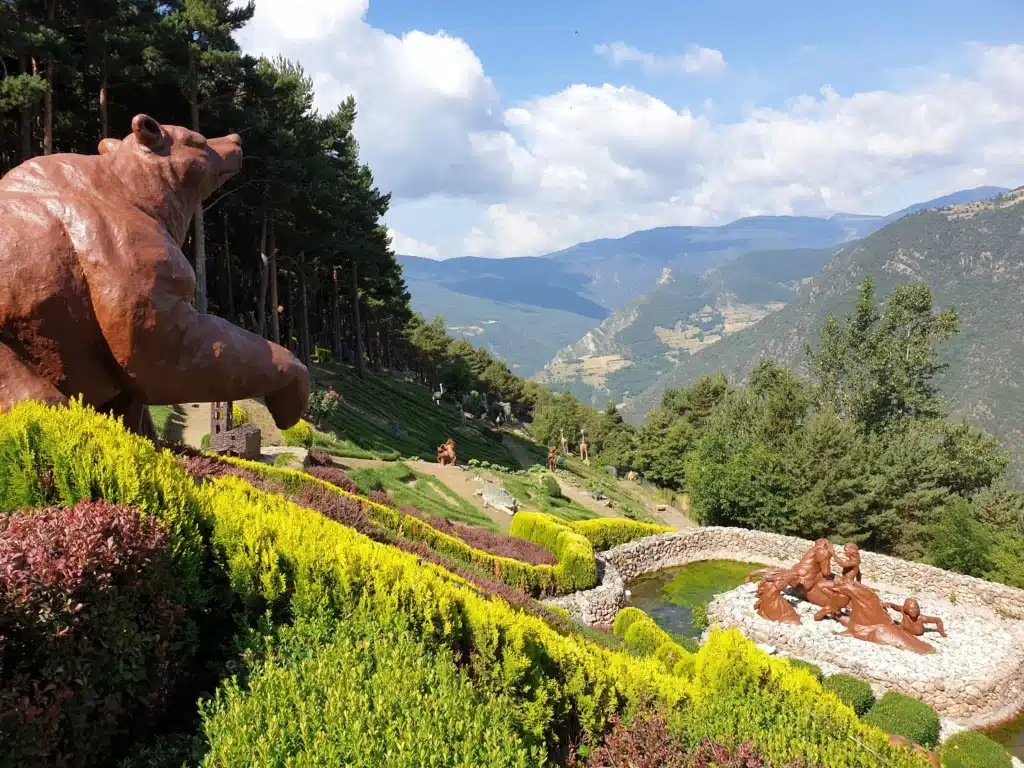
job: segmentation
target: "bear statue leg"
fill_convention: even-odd
[[[21,400],[33,400],[42,402],[48,405],[57,405],[67,403],[69,399],[46,379],[36,374],[6,345],[0,340],[0,410],[5,410]]]

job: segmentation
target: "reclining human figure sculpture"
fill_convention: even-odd
[[[922,616],[916,599],[908,598],[902,606],[883,602],[876,592],[860,582],[860,552],[854,543],[844,546],[845,560],[836,556],[834,548],[826,539],[818,539],[806,552],[798,563],[788,568],[764,568],[753,571],[746,577],[745,584],[760,576],[754,607],[760,616],[773,621],[800,624],[799,615],[782,594],[788,588],[794,596],[821,607],[813,618],[818,621],[831,617],[844,626],[842,634],[878,644],[887,645],[922,654],[934,653],[934,647],[920,639],[926,624],[936,624],[941,635],[946,636],[941,620],[936,617]],[[843,569],[843,574],[837,578],[830,567],[833,557]],[[892,618],[889,609],[900,612],[902,619],[898,625]]]
[[[263,396],[278,428],[292,427],[308,408],[308,372],[290,351],[215,316],[197,312],[192,305],[197,277],[181,250],[195,206],[241,169],[241,142],[237,134],[209,140],[188,128],[161,125],[146,114],[132,119],[132,132],[124,140],[103,139],[97,155],[55,154],[26,161],[0,179],[0,383],[0,411],[25,398],[59,405],[79,395],[87,406],[122,417],[127,428],[155,438],[147,405],[230,401]]]

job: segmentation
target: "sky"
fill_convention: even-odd
[[[464,256],[505,257],[543,255],[581,242],[661,226],[722,224],[749,215],[885,214],[956,190],[985,185],[1024,186],[1024,3],[1020,0],[862,0],[857,3],[744,0],[518,0],[259,0],[254,20],[237,35],[244,50],[255,55],[282,55],[300,62],[315,84],[317,109],[328,113],[350,94],[357,100],[356,138],[380,188],[394,195],[386,220],[396,253],[437,258]]]

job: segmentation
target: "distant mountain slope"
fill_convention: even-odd
[[[942,208],[953,205],[965,204],[993,198],[1011,191],[1004,187],[984,186],[967,190],[963,190],[922,203],[915,204],[891,214],[885,218],[885,222],[889,223],[905,216],[922,210]]]
[[[821,274],[799,290],[794,300],[759,323],[697,353],[628,403],[623,415],[637,422],[658,403],[665,388],[688,385],[702,375],[723,369],[733,381],[744,377],[762,357],[771,356],[800,371],[805,371],[803,345],[806,338],[816,343],[817,328],[830,311],[842,314],[851,310],[858,282],[869,272],[876,281],[879,296],[886,296],[896,284],[919,280],[931,285],[939,307],[954,306],[961,317],[961,332],[944,348],[952,368],[938,381],[944,395],[949,398],[955,411],[1000,437],[1016,453],[1015,470],[1019,477],[1024,469],[1024,191],[1023,187],[993,201],[961,205],[938,211],[925,211],[901,218],[865,239],[841,248]]]

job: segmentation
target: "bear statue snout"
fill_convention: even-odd
[[[219,174],[223,180],[241,170],[243,157],[241,142],[241,137],[237,134],[232,134],[224,137],[209,140],[208,144],[218,155],[220,162]]]

